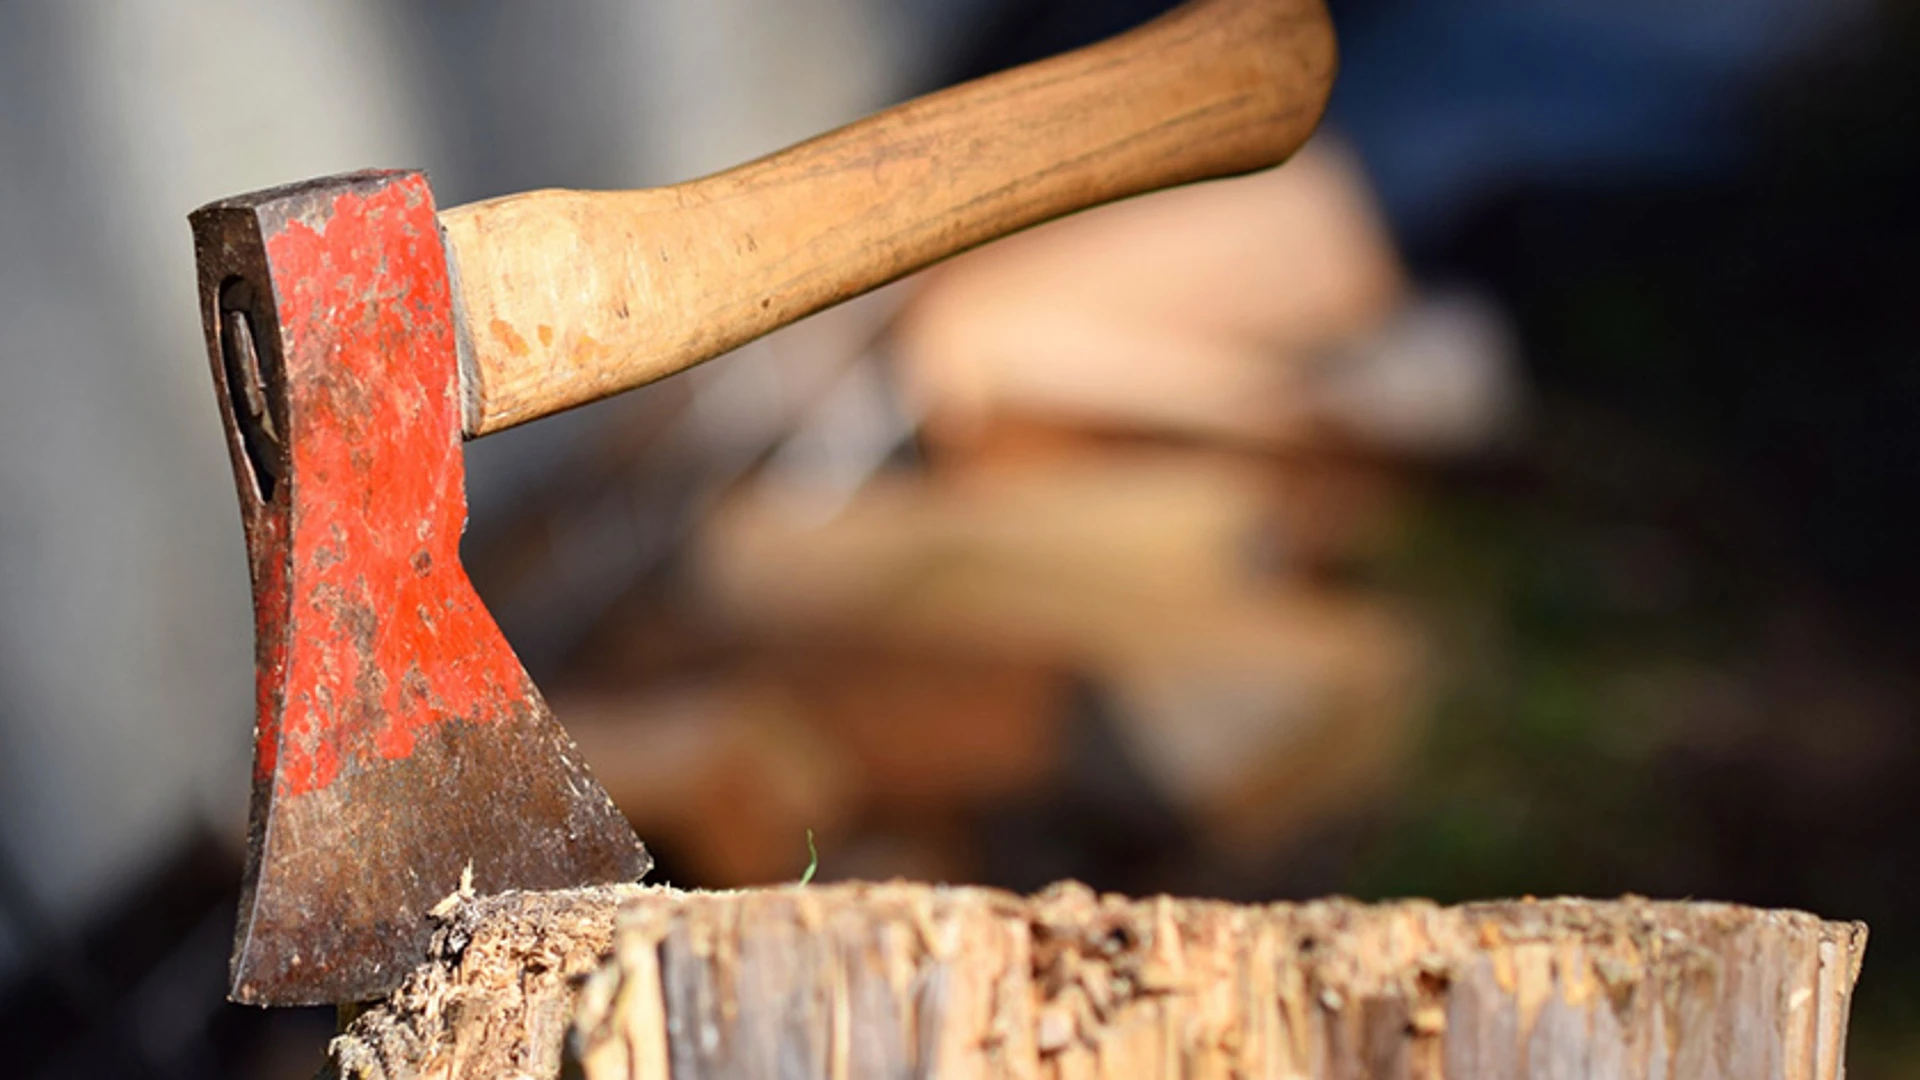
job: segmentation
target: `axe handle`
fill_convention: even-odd
[[[1179,183],[1248,172],[1282,162],[1306,140],[1321,116],[1336,66],[1333,33],[1321,0],[1195,0],[1153,22],[1097,45],[928,95],[732,170],[670,187],[622,192],[536,191],[450,209],[439,215],[455,280],[467,436],[476,437],[650,382],[730,350],[778,327],[988,240],[1075,210]]]

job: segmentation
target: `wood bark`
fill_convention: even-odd
[[[359,1078],[583,1076],[591,1080],[667,1077],[886,1076],[1101,1078],[1244,1076],[1311,1078],[1702,1077],[1828,1080],[1842,1076],[1848,1009],[1865,942],[1865,925],[1717,903],[1528,900],[1441,907],[1421,900],[1374,906],[1341,899],[1261,906],[1104,896],[1068,883],[1027,899],[994,890],[891,883],[699,893],[636,886],[458,900],[445,906],[434,957],[393,997],[355,1018],[331,1047],[332,1075]]]

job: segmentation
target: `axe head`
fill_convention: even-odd
[[[429,188],[420,172],[357,173],[220,201],[192,214],[204,326],[245,523],[256,621],[257,711],[248,852],[230,978],[235,1001],[272,1005],[354,1002],[386,994],[426,955],[432,906],[469,880],[480,893],[636,880],[651,866],[645,850],[580,758],[472,588],[458,560],[465,515],[458,365],[448,271]]]

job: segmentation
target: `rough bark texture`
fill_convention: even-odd
[[[357,1018],[333,1046],[333,1067],[344,1077],[556,1077],[564,1052],[587,1080],[664,1077],[869,1076],[1097,1077],[1258,1076],[1313,1078],[1704,1077],[1822,1080],[1842,1076],[1847,1012],[1866,937],[1864,925],[1722,904],[1563,900],[1484,903],[1445,909],[1423,901],[1373,906],[1342,900],[1249,907],[1214,902],[1102,897],[1070,883],[1028,899],[985,889],[886,884],[700,893],[633,887],[467,900],[446,914],[433,959],[394,998]]]
[[[611,953],[616,911],[623,900],[679,896],[667,890],[638,886],[604,886],[552,892],[512,892],[485,898],[454,896],[436,908],[432,954],[391,997],[357,1014],[330,1046],[328,1066],[321,1076],[374,1080],[457,1078],[479,1080],[558,1076],[578,987]]]

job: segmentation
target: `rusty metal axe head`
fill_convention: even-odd
[[[263,1005],[362,1001],[389,991],[426,953],[430,908],[470,877],[479,892],[637,879],[651,865],[647,854],[560,728],[468,581],[457,551],[466,516],[456,346],[448,270],[427,181],[419,172],[362,173],[213,203],[192,215],[203,318],[244,517],[256,614],[257,714],[249,847],[231,974],[234,999]]]

